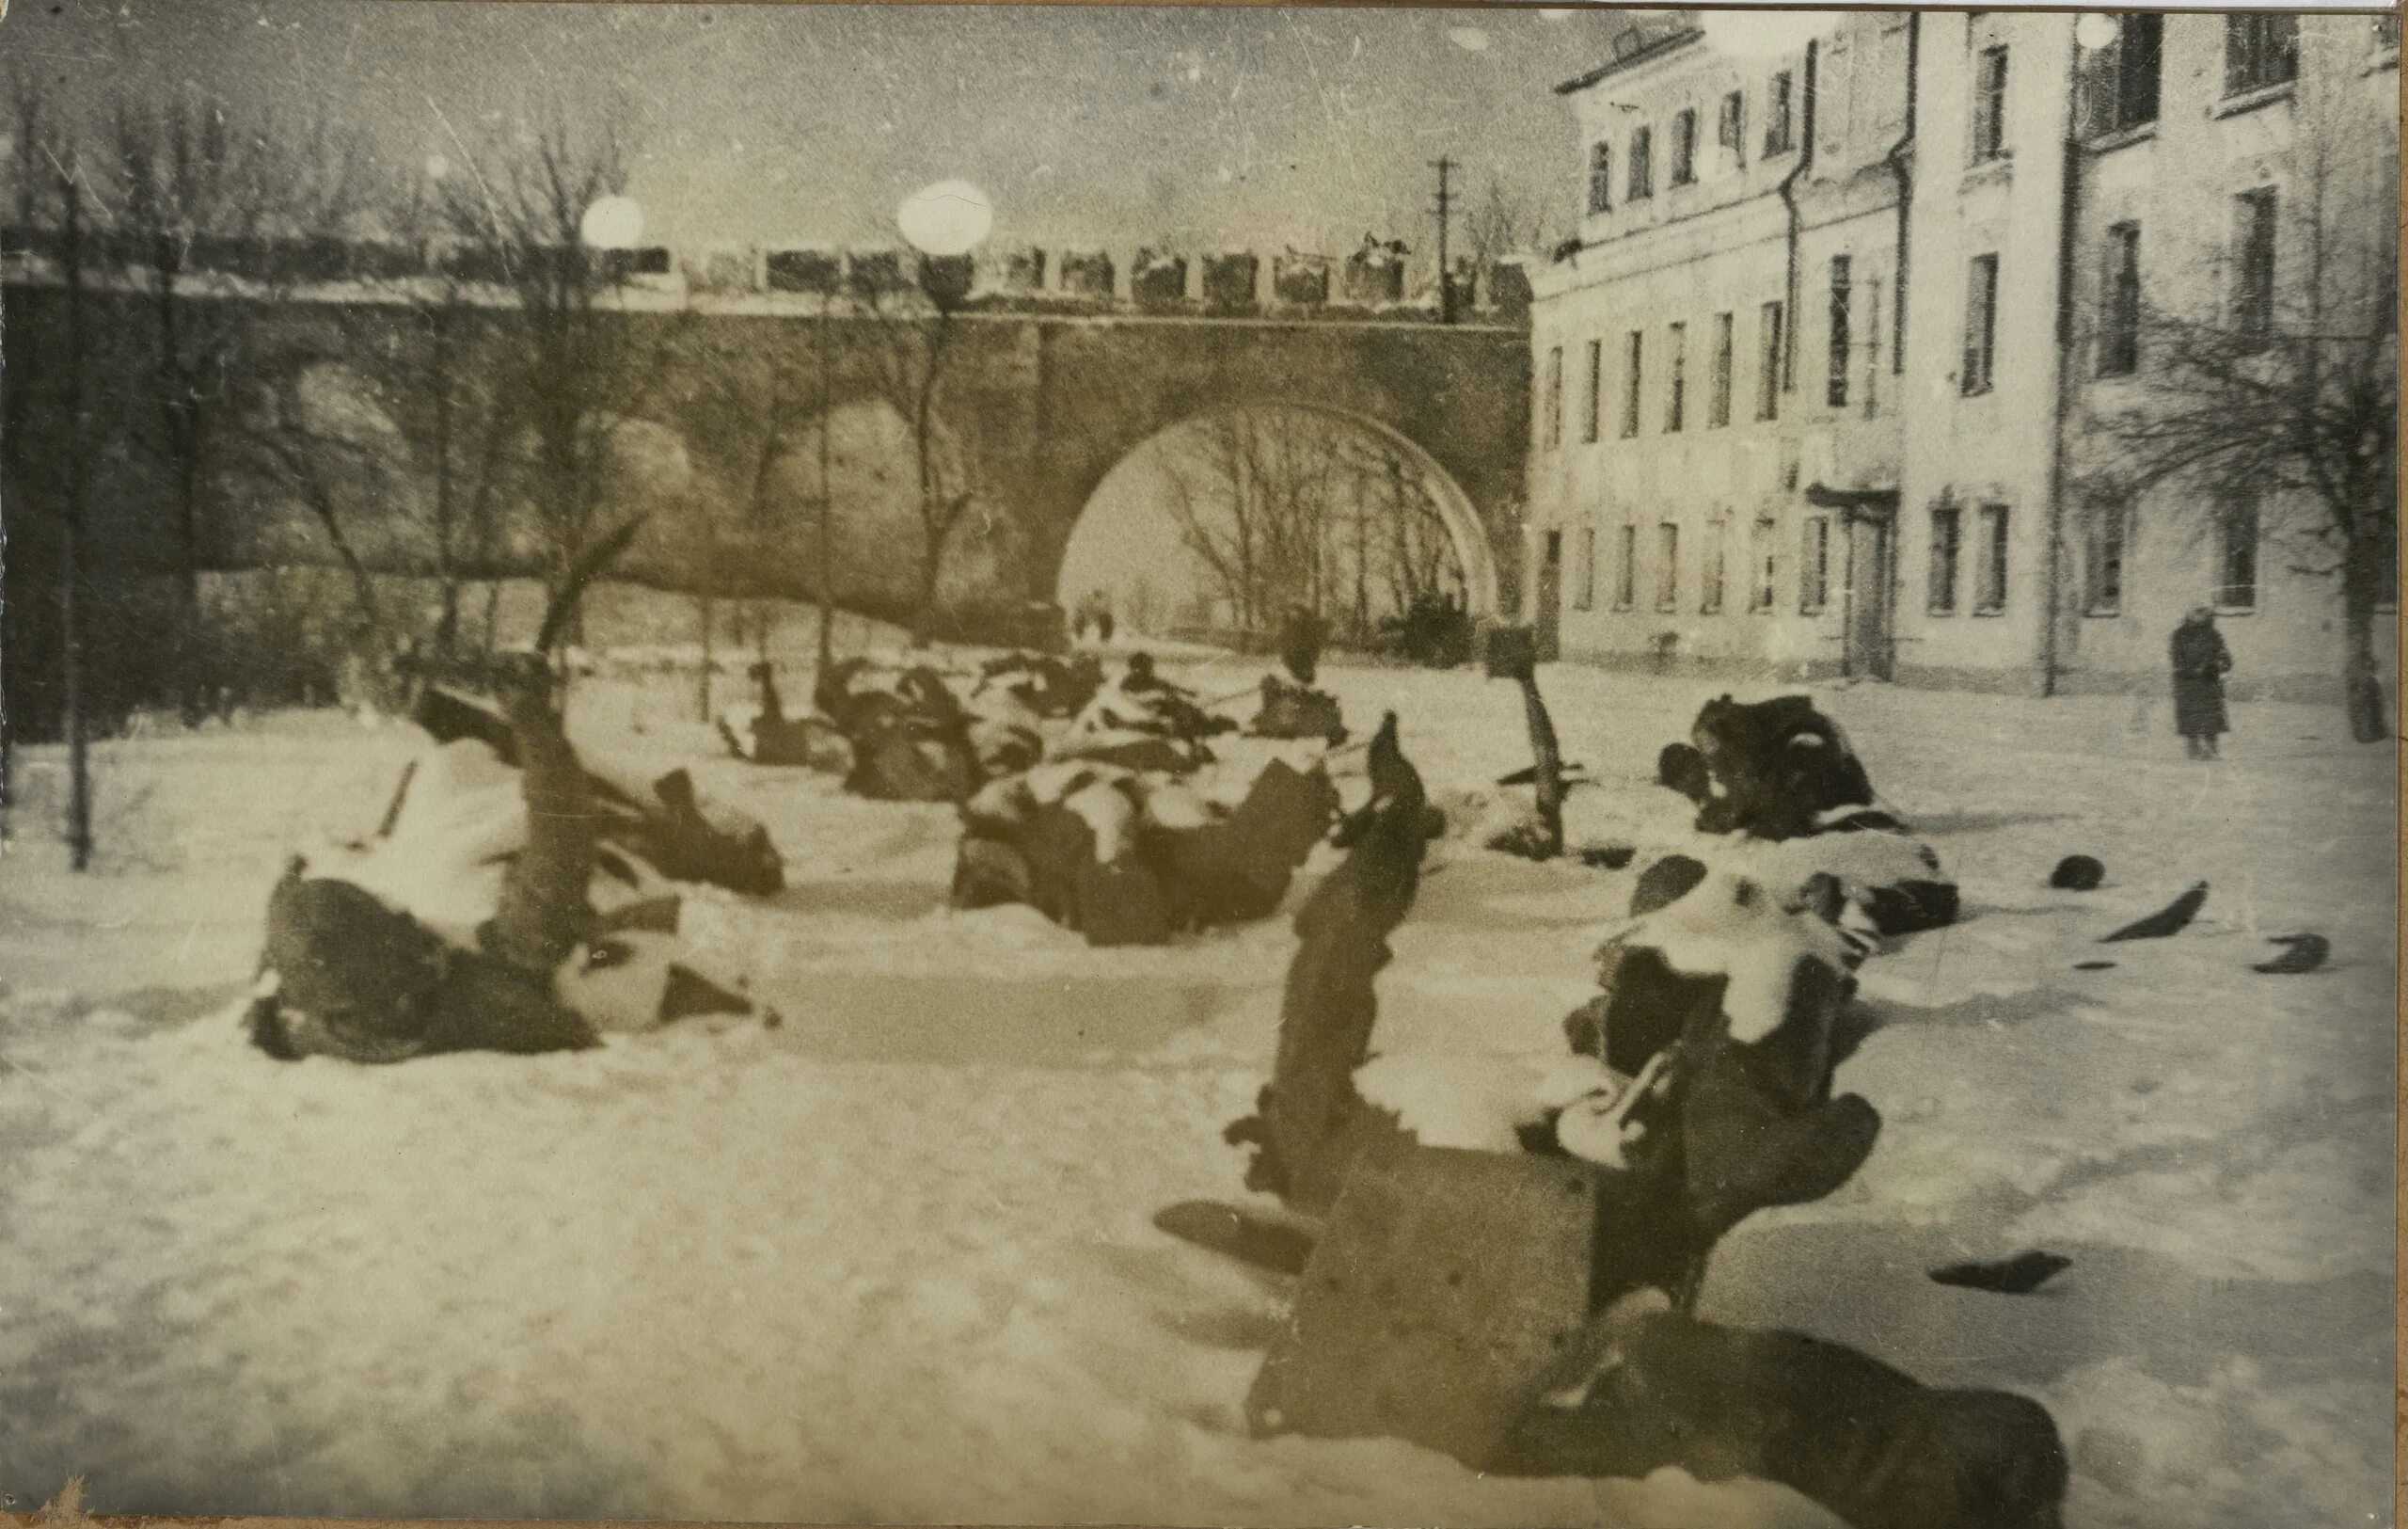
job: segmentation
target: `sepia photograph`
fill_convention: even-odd
[[[2400,11],[633,3],[627,0],[18,0],[0,8],[0,1512],[1336,1529],[2334,1529],[2395,1521]]]

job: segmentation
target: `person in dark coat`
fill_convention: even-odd
[[[2232,668],[2233,660],[2214,623],[2213,609],[2202,605],[2194,609],[2173,634],[2170,645],[2176,729],[2185,739],[2186,750],[2193,758],[2217,758],[2217,738],[2229,729],[2223,690],[2223,676]]]

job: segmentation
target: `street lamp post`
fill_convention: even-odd
[[[605,256],[635,249],[642,237],[644,221],[641,204],[624,193],[606,193],[589,203],[580,215],[577,233],[582,249]],[[569,613],[570,641],[582,647],[586,636],[581,596]],[[579,306],[591,302],[593,268],[580,260],[577,287]],[[703,682],[706,695],[708,681],[708,604],[705,597],[705,649]],[[615,284],[619,273],[610,270],[606,259],[603,268],[610,283]]]

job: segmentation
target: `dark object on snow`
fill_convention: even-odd
[[[1314,683],[1318,661],[1328,640],[1328,624],[1312,611],[1300,607],[1291,610],[1282,625],[1278,639],[1278,654],[1284,667],[1298,685],[1308,688]]]
[[[2273,938],[2269,943],[2289,948],[2283,955],[2252,966],[2255,972],[2272,975],[2294,975],[2311,972],[2322,966],[2330,954],[2330,941],[2325,937],[2311,932]]]
[[[707,883],[748,896],[771,897],[784,887],[783,860],[761,823],[746,815],[701,803],[688,772],[681,768],[649,783],[649,803],[637,796],[633,783],[595,772],[592,776],[604,787],[599,835],[606,841],[626,846],[669,879]]]
[[[1868,776],[1837,727],[1805,695],[1788,695],[1759,703],[1739,704],[1727,694],[1704,704],[1693,725],[1691,740],[1720,793],[1704,804],[1695,826],[1703,833],[1741,833],[1759,839],[1779,840],[1814,833],[1822,815],[1845,806],[1872,807],[1874,797]]]
[[[1381,645],[1408,663],[1428,667],[1451,668],[1466,663],[1472,657],[1475,632],[1473,620],[1454,597],[1423,596],[1415,598],[1404,613],[1386,619],[1381,626]]]
[[[1233,1139],[1257,1145],[1246,1174],[1246,1187],[1277,1194],[1296,1209],[1317,1215],[1334,1203],[1354,1144],[1354,1129],[1363,1107],[1352,1085],[1353,1073],[1365,1062],[1376,1009],[1374,980],[1392,955],[1386,941],[1415,901],[1430,833],[1426,797],[1421,779],[1398,744],[1395,715],[1388,713],[1369,747],[1371,801],[1350,823],[1348,857],[1316,887],[1294,916],[1299,942],[1285,980],[1281,1024],[1272,1079],[1258,1096],[1256,1116],[1232,1126]]]
[[[1347,735],[1339,703],[1333,696],[1307,686],[1286,684],[1276,675],[1266,675],[1261,683],[1261,705],[1244,730],[1251,737],[1277,740],[1318,739],[1334,745],[1343,742]]]
[[[1325,1230],[1305,1263],[1291,1315],[1275,1336],[1245,1400],[1249,1424],[1257,1436],[1292,1432],[1319,1438],[1400,1437],[1480,1468],[1497,1455],[1528,1403],[1528,1387],[1581,1331],[1588,1314],[1592,1243],[1600,1186],[1588,1165],[1565,1157],[1425,1148],[1392,1131],[1373,1136],[1354,1155]]]
[[[1673,741],[1659,751],[1656,783],[1678,792],[1702,807],[1710,800],[1712,793],[1711,776],[1704,755],[1692,744]]]
[[[2111,961],[2086,961],[2074,964],[2073,969],[2081,971],[2093,971],[2114,969],[2117,964]]]
[[[1928,1271],[1928,1276],[1935,1283],[2009,1295],[2031,1294],[2072,1264],[2069,1258],[2041,1250],[2027,1250],[2005,1260],[1988,1262],[1965,1262],[1943,1266]]]
[[[2052,888],[2083,891],[2094,890],[2104,883],[2104,868],[2101,862],[2090,855],[2075,854],[2063,858],[2052,870],[2048,884]]]
[[[1300,1218],[1278,1218],[1259,1208],[1209,1201],[1187,1201],[1171,1204],[1156,1214],[1152,1223],[1164,1232],[1273,1273],[1293,1276],[1302,1272],[1319,1237],[1315,1229]]]
[[[1627,845],[1608,845],[1592,847],[1580,851],[1578,857],[1582,864],[1592,868],[1618,870],[1627,868],[1637,856],[1636,847]]]
[[[2029,1398],[1998,1391],[1937,1389],[1844,1346],[1795,1333],[1751,1331],[1664,1312],[1603,1317],[1543,1383],[1543,1395],[1579,1397],[1572,1406],[1531,1406],[1490,1471],[1503,1474],[1640,1477],[1670,1464],[1708,1482],[1747,1474],[1785,1484],[1860,1529],[2059,1529],[2069,1468],[2062,1439],[2046,1408]]]
[[[2159,912],[2127,925],[2102,937],[2100,943],[2169,937],[2187,927],[2202,908],[2207,899],[2210,884],[2203,882],[2194,886]]]
[[[1167,826],[1148,817],[1146,799],[1150,790],[1170,788],[1110,767],[1056,767],[1040,800],[1030,777],[999,783],[967,805],[952,891],[954,907],[974,908],[1023,902],[1099,946],[1163,943],[1179,932],[1266,917],[1286,896],[1296,869],[1327,833],[1338,810],[1338,798],[1323,769],[1304,772],[1275,759],[1266,765],[1235,809],[1193,826]]]
[[[2175,727],[2195,757],[2213,757],[2216,739],[2229,730],[2222,677],[2234,667],[2230,653],[2214,625],[2212,608],[2196,607],[2177,629],[2170,641]]]
[[[547,798],[559,798],[544,810],[569,812],[576,822],[589,822],[597,841],[621,846],[672,879],[705,882],[750,896],[772,895],[783,887],[783,861],[763,824],[744,814],[701,803],[685,770],[647,782],[626,771],[576,761],[572,753],[567,758],[582,774],[582,791],[574,791],[563,782],[547,789]],[[518,732],[500,705],[436,685],[422,690],[413,719],[439,743],[471,738],[488,744],[506,764],[525,770]]]
[[[1535,785],[1537,771],[1536,766],[1526,766],[1499,776],[1495,783],[1500,787],[1515,787]],[[1565,786],[1586,782],[1588,778],[1586,767],[1578,763],[1567,763],[1560,768]]]
[[[1629,912],[1632,916],[1644,916],[1676,901],[1704,880],[1707,867],[1692,857],[1673,853],[1655,862],[1641,873],[1633,892]]]
[[[757,764],[776,766],[839,768],[850,751],[840,733],[825,718],[786,716],[771,663],[761,660],[748,670],[756,686],[756,707],[749,717],[739,710],[715,718],[718,730],[733,756]]]
[[[1002,684],[1015,699],[1041,718],[1063,719],[1073,715],[1088,704],[1101,688],[1104,677],[1101,661],[1091,653],[1076,654],[1067,660],[1041,654],[1011,653],[988,661],[980,670],[983,681]]]
[[[550,997],[548,971],[531,972],[488,951],[456,950],[414,920],[347,882],[306,876],[296,865],[271,894],[261,968],[274,987],[254,999],[246,1017],[252,1043],[280,1060],[319,1054],[372,1065],[450,1051],[488,1050],[518,1054],[588,1048],[599,1043],[590,1025]]]

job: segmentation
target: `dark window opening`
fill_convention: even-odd
[[[1852,279],[1849,256],[1833,256],[1830,263],[1829,352],[1827,366],[1827,404],[1833,407],[1845,407],[1848,402],[1851,339]]]
[[[1983,49],[1977,57],[1974,71],[1972,162],[1976,165],[2002,158],[2006,151],[2004,124],[2008,49],[2001,45]]]
[[[1975,257],[1970,263],[1960,389],[1967,397],[1990,391],[1995,348],[1995,324],[1999,257],[1993,253]]]
[[[2103,277],[2099,366],[2100,375],[2127,375],[2137,369],[2141,315],[2141,295],[2139,263],[2140,226],[2129,222],[2112,226],[2108,231]]]
[[[2297,18],[2289,14],[2229,14],[2226,19],[2226,92],[2229,96],[2294,81],[2297,74]]]
[[[1768,155],[1789,152],[1793,147],[1793,131],[1792,73],[1782,70],[1771,76],[1767,91],[1764,152]]]
[[[1592,215],[1609,212],[1612,205],[1611,177],[1612,164],[1612,151],[1609,144],[1599,142],[1592,146],[1589,173],[1587,206],[1588,213]]]

